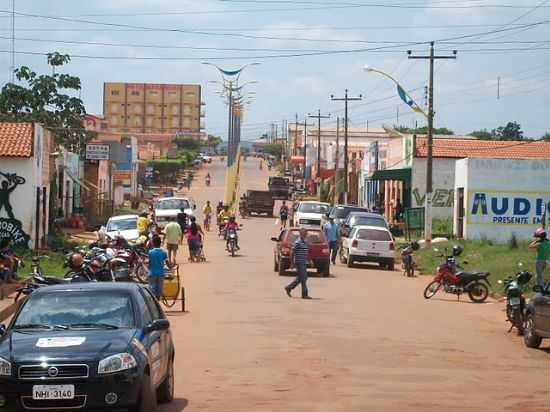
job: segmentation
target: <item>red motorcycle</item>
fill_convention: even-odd
[[[443,261],[438,267],[437,274],[424,290],[424,295],[425,299],[429,299],[435,295],[442,287],[444,292],[456,295],[459,300],[461,294],[467,293],[472,302],[478,303],[482,303],[487,299],[491,285],[487,278],[491,274],[488,272],[457,272],[457,269],[462,269],[460,265],[456,263],[456,257],[460,256],[463,250],[460,245],[455,245],[452,251],[452,255],[448,255],[447,249],[445,249],[445,253],[438,256],[443,257]]]

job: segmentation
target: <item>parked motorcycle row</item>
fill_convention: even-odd
[[[109,239],[107,244],[92,243],[89,247],[71,251],[66,254],[64,266],[68,269],[63,278],[47,276],[43,273],[40,262],[43,258],[47,260],[48,256],[35,256],[32,260],[32,274],[31,281],[17,290],[15,298],[16,302],[22,296],[28,295],[38,288],[51,285],[84,282],[101,282],[132,281],[146,283],[148,278],[147,260],[148,256],[147,249],[141,243],[130,244],[121,236],[117,236],[113,239]]]

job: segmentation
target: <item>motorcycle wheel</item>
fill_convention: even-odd
[[[441,282],[436,280],[434,280],[428,284],[424,291],[424,297],[425,299],[429,299],[431,298],[437,293],[441,286]]]
[[[232,241],[230,248],[231,252],[231,256],[234,257],[235,257],[235,246],[233,242]]]
[[[483,303],[487,298],[489,294],[488,287],[483,283],[479,282],[475,282],[468,287],[468,293],[470,300],[476,303]]]
[[[134,272],[135,276],[139,282],[144,284],[148,283],[148,271],[144,264],[142,263],[137,265]]]

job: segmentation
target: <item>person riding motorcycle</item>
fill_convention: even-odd
[[[235,233],[235,245],[237,250],[241,249],[240,248],[238,242],[238,237],[237,232],[239,229],[239,225],[236,220],[235,214],[231,214],[225,226],[226,233],[230,233],[230,231],[234,231]],[[227,236],[226,242],[226,246],[228,249],[229,241],[229,236]]]
[[[230,215],[229,211],[229,207],[228,205],[224,205],[222,209],[218,214],[218,221],[219,225],[222,225],[224,221],[229,219]]]
[[[223,202],[221,201],[219,201],[216,207],[216,216],[222,211],[223,207]]]
[[[148,212],[147,211],[143,211],[139,216],[137,222],[137,229],[140,236],[147,236],[148,234],[149,227],[151,223],[148,216]]]

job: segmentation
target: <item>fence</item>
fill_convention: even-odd
[[[407,208],[404,213],[405,225],[405,235],[407,240],[411,240],[411,237],[420,238],[423,234],[424,230],[424,226],[425,218],[424,220],[425,212],[425,208]]]

